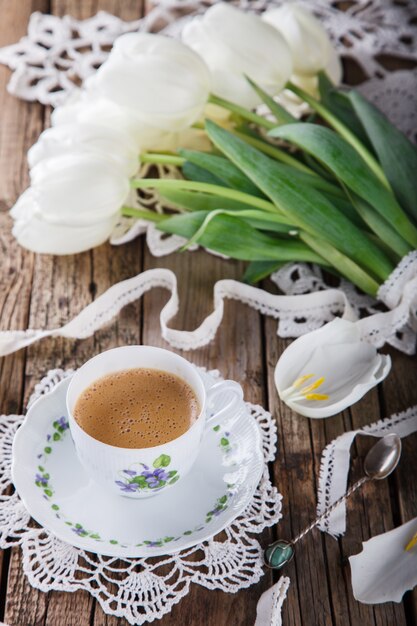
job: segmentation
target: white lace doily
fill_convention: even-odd
[[[68,591],[85,590],[95,597],[107,614],[125,618],[131,624],[143,624],[162,617],[189,592],[192,584],[233,593],[258,582],[263,574],[262,548],[254,535],[261,533],[265,528],[276,524],[281,518],[281,496],[270,481],[267,464],[274,460],[276,452],[276,425],[271,415],[261,407],[247,403],[247,407],[258,424],[262,435],[265,467],[263,476],[250,505],[224,532],[224,539],[213,539],[173,555],[159,558],[123,559],[95,555],[73,547],[56,538],[46,530],[35,526],[17,494],[8,495],[4,492],[11,484],[11,453],[14,434],[25,417],[16,415],[0,416],[0,480],[1,488],[0,503],[0,549],[20,545],[23,553],[23,570],[32,586],[46,592],[53,590]],[[36,387],[28,405],[48,391],[72,371],[51,370]],[[206,373],[217,380],[221,378],[217,370]]]

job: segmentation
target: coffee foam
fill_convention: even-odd
[[[194,391],[186,381],[171,373],[151,368],[132,368],[107,375],[95,381],[81,393],[76,402],[73,415],[81,428],[92,437],[109,445],[126,448],[145,448],[160,445],[172,440],[186,432],[196,420],[200,412],[200,407]]]

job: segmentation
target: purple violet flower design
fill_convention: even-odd
[[[145,478],[147,483],[150,488],[158,487],[161,481],[168,481],[169,477],[168,473],[162,468],[157,468],[153,472],[147,471],[142,472],[141,475]]]
[[[149,490],[158,490],[162,489],[168,484],[174,484],[179,478],[177,470],[168,470],[171,460],[170,456],[162,453],[153,463],[153,468],[144,463],[140,463],[143,469],[140,473],[132,469],[122,469],[122,480],[116,480],[115,483],[122,491],[131,493]]]
[[[86,530],[81,527],[73,527],[71,530],[79,536],[84,536],[88,534]]]
[[[35,476],[35,482],[37,482],[41,483],[41,484],[46,486],[48,483],[48,479],[47,479],[38,473]]]
[[[135,483],[125,483],[121,481],[115,481],[115,483],[119,486],[122,491],[127,492],[135,492],[137,489],[137,484]]]
[[[65,430],[69,428],[69,423],[65,416],[63,416],[57,420],[58,425],[63,429]]]

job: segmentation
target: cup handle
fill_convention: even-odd
[[[215,384],[207,391],[206,428],[216,422],[216,424],[220,422],[243,401],[243,392],[241,387],[237,382],[230,380],[226,380]],[[210,406],[218,395],[225,393],[230,393],[231,397],[227,404],[221,408],[217,413],[210,414]]]

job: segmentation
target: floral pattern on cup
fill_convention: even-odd
[[[37,468],[34,478],[35,485],[43,491],[43,498],[48,501],[57,518],[62,520],[78,537],[127,548],[132,546],[114,539],[102,539],[98,532],[86,529],[83,524],[69,521],[58,505],[53,502],[54,490],[51,483],[51,478],[45,466],[40,464]],[[122,470],[122,474],[127,477],[121,483],[125,486],[131,484],[141,486],[142,479],[131,482],[138,477],[143,477],[147,485],[145,489],[161,489],[167,484],[174,484],[180,477],[175,470],[165,470],[170,464],[172,459],[167,455],[161,454],[153,463],[152,468],[142,463],[137,464],[143,468],[139,472],[135,469]],[[139,543],[135,544],[135,548],[141,546],[148,548],[161,547],[168,543],[173,543],[180,540],[184,536],[189,536],[204,529],[207,524],[220,515],[228,508],[230,499],[232,496],[235,485],[227,484],[228,492],[217,499],[212,509],[206,513],[205,522],[176,536],[168,536],[156,539],[146,539]],[[53,432],[46,435],[46,444],[42,452],[36,456],[47,466],[48,460],[54,449],[54,443],[63,440],[69,428],[67,417],[63,416],[53,422]],[[219,442],[220,449],[224,452],[228,452],[231,448],[228,438],[231,433],[223,432]],[[212,429],[216,433],[220,431],[220,426],[216,426]],[[137,486],[132,488],[137,490]]]
[[[176,470],[169,470],[167,469],[171,462],[171,456],[162,453],[158,458],[155,459],[151,467],[143,463],[137,463],[138,469],[134,469],[133,465],[129,468],[121,471],[121,479],[115,481],[115,483],[123,493],[134,493],[146,491],[159,491],[165,487],[174,484],[179,480],[180,476]]]

